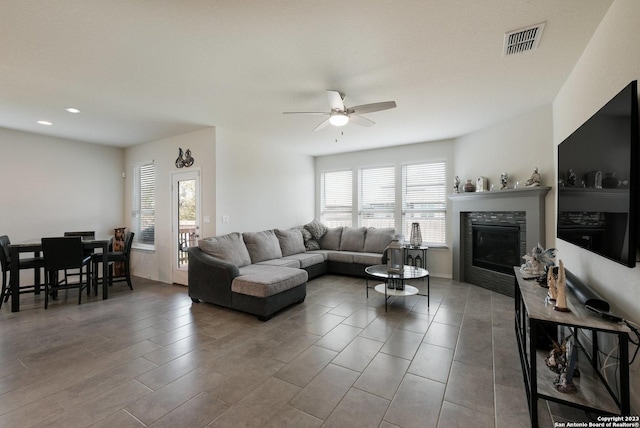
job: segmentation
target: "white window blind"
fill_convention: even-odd
[[[409,165],[403,165],[402,170],[402,229],[406,241],[410,236],[412,223],[417,222],[420,226],[423,243],[429,245],[439,244],[446,245],[446,162],[434,162]]]
[[[341,226],[352,226],[352,170],[324,172],[321,176],[321,221],[327,226],[331,228]]]
[[[134,185],[132,203],[132,215],[131,230],[136,233],[134,241],[137,247],[153,249],[155,240],[155,168],[153,162],[137,165],[134,169]]]
[[[359,191],[359,220],[360,226],[381,228],[384,227],[395,227],[395,167],[391,166],[390,167],[370,168],[360,170]]]

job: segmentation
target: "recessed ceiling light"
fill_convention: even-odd
[[[43,120],[39,120],[38,122],[37,120],[37,123],[42,125],[51,126],[52,124],[52,122]]]
[[[66,108],[65,110],[70,113],[78,113],[81,111],[75,108]]]

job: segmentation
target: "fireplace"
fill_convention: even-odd
[[[551,187],[540,187],[509,189],[497,191],[464,193],[448,195],[452,203],[453,227],[452,236],[453,270],[452,275],[454,280],[466,282],[514,297],[514,284],[513,269],[523,263],[522,256],[530,251],[538,243],[544,247],[545,243],[545,198]],[[514,227],[518,229],[518,241],[517,258],[511,258],[511,252],[499,256],[493,255],[484,258],[483,262],[491,264],[483,267],[477,266],[478,261],[473,262],[473,225],[488,226]],[[495,259],[499,259],[504,264],[509,264],[509,273],[493,270]]]
[[[472,224],[472,265],[477,267],[486,269],[497,272],[514,275],[513,266],[520,264],[520,229],[518,225],[500,225]]]

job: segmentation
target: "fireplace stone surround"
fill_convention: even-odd
[[[511,189],[487,192],[474,192],[449,195],[453,210],[452,248],[453,256],[453,280],[464,281],[511,296],[514,295],[514,283],[513,276],[474,266],[470,266],[471,254],[471,225],[475,220],[487,224],[512,224],[521,225],[520,244],[522,255],[529,252],[538,243],[545,247],[545,198],[551,187],[529,187],[531,188]]]

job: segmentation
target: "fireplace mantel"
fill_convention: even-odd
[[[527,247],[538,244],[545,245],[545,197],[552,187],[527,187],[519,189],[510,189],[486,192],[478,192],[455,194],[447,196],[452,201],[453,215],[453,245],[452,249],[453,253],[453,280],[464,281],[464,264],[463,260],[464,254],[461,236],[464,227],[463,223],[464,219],[462,213],[475,212],[485,212],[524,211],[526,216],[526,243]]]

